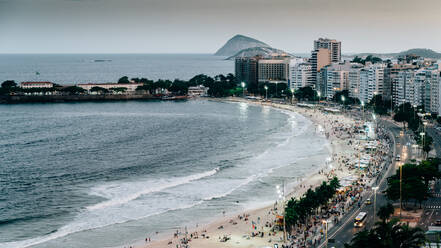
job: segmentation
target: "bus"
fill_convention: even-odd
[[[364,223],[365,219],[366,221],[367,213],[365,212],[361,212],[355,217],[354,222],[354,227],[363,227]]]

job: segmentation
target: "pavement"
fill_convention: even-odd
[[[405,162],[417,155],[406,145],[412,142],[410,137],[406,135],[401,136],[399,132],[403,130],[401,125],[397,126],[392,122],[379,119],[377,124],[385,126],[390,132],[393,137],[394,145],[389,155],[392,159],[386,163],[384,170],[386,170],[378,184],[379,189],[377,190],[376,199],[376,212],[380,206],[384,205],[388,202],[383,192],[387,186],[387,182],[386,178],[395,173],[396,169],[398,169],[398,164],[395,160],[396,154],[401,154],[401,162]],[[328,236],[330,240],[327,247],[344,247],[344,243],[349,243],[355,234],[361,230],[363,230],[363,228],[354,228],[353,222],[356,215],[360,212],[367,212],[367,219],[364,228],[370,228],[374,225],[374,194],[371,190],[363,197],[363,201],[361,207],[352,209],[340,222],[340,224],[335,226],[329,231]],[[365,202],[367,198],[371,198],[372,204],[367,206]],[[325,246],[325,241],[317,247],[321,248]]]

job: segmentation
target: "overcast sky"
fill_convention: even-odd
[[[395,52],[411,48],[430,48],[441,52],[441,0],[0,0],[0,53],[213,53],[235,34],[247,35],[289,52],[308,53],[312,48],[313,40],[319,37],[327,37],[342,40],[342,52]]]

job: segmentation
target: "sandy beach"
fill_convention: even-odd
[[[271,228],[275,222],[276,216],[281,214],[282,208],[275,209],[275,204],[245,212],[231,214],[227,213],[224,217],[206,225],[190,228],[188,228],[187,233],[183,230],[175,230],[175,233],[165,234],[160,234],[156,237],[146,237],[146,241],[142,241],[123,247],[142,248],[150,247],[161,248],[187,247],[198,248],[223,247],[274,247],[274,244],[281,244],[283,240],[283,232],[272,232]],[[250,104],[263,105],[298,113],[311,120],[316,127],[316,132],[326,136],[330,145],[331,156],[328,160],[323,162],[319,171],[302,180],[291,192],[288,192],[286,199],[295,198],[299,197],[310,188],[314,188],[323,182],[335,176],[341,179],[353,176],[358,176],[354,169],[350,169],[347,162],[358,158],[359,152],[354,144],[358,144],[360,141],[346,132],[335,131],[342,129],[351,127],[355,125],[356,121],[340,113],[334,114],[325,112],[310,108],[303,108],[296,106],[264,102],[250,101],[239,98],[230,98],[222,101],[246,102]],[[181,243],[183,239],[189,240],[186,245]],[[252,237],[253,233],[259,233],[259,236]],[[155,240],[159,237],[168,237],[163,239]]]

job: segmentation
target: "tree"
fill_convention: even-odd
[[[359,102],[358,98],[354,98],[349,96],[349,91],[347,90],[341,90],[343,91],[339,91],[335,92],[335,93],[333,97],[333,101],[334,101],[341,104],[342,102],[344,105],[353,104],[358,104]],[[342,99],[342,97],[343,95],[345,99],[343,103]]]
[[[411,104],[407,102],[398,106],[395,110],[394,120],[398,122],[403,122],[403,126],[405,127],[405,123],[408,123],[408,125],[411,129],[415,131],[419,126],[419,122],[420,122],[418,115],[415,114],[415,110]]]
[[[441,178],[440,173],[436,171],[438,170],[439,160],[435,159],[436,160],[430,160],[422,161],[419,165],[413,164],[405,164],[401,166],[402,174],[402,182],[401,184],[402,188],[401,193],[404,203],[412,199],[417,203],[421,204],[429,194],[429,190],[428,185],[429,181],[432,180]],[[400,197],[400,173],[398,168],[396,172],[393,176],[388,178],[388,186],[386,190],[386,195],[389,200],[398,200]]]
[[[80,94],[86,92],[86,90],[80,87],[76,86],[67,86],[69,87],[62,88],[61,91],[64,92],[71,94]]]
[[[356,56],[351,62],[358,63],[365,65],[367,61],[368,62],[371,62],[373,64],[377,63],[381,63],[382,61],[382,59],[378,57],[376,57],[372,55],[369,55],[364,59],[360,57]]]
[[[298,223],[306,223],[309,216],[321,206],[327,206],[328,202],[335,195],[336,189],[340,186],[339,183],[338,178],[334,177],[330,182],[324,182],[318,187],[313,190],[309,189],[300,199],[291,198],[287,203],[285,207],[285,223],[289,231]]]
[[[108,90],[107,89],[102,87],[95,86],[91,88],[90,91],[92,92],[107,93],[110,91]]]
[[[383,223],[386,223],[389,218],[394,212],[394,208],[392,204],[390,203],[389,203],[385,205],[380,207],[377,213],[377,216],[381,219]]]
[[[353,238],[349,244],[345,244],[345,248],[417,248],[421,247],[425,242],[425,236],[423,231],[419,228],[412,228],[407,225],[399,223],[397,219],[393,219],[388,222],[384,221],[375,223],[375,227],[369,230],[364,230],[355,234]]]
[[[114,87],[109,89],[111,90],[111,91],[119,93],[119,92],[122,93],[128,90],[127,89],[126,87]]]
[[[296,99],[300,101],[303,100],[315,101],[318,100],[317,92],[311,87],[309,86],[304,87],[300,88],[294,92],[294,97],[295,95]]]
[[[389,105],[389,101],[384,101],[382,95],[374,95],[374,96],[369,103],[369,106],[372,106],[374,110],[374,112],[380,115],[385,115],[388,113]]]
[[[6,89],[11,89],[17,87],[17,83],[16,85],[15,81],[11,80],[7,80],[5,81],[1,84],[1,88]]]
[[[118,84],[129,84],[130,82],[127,76],[124,76],[122,77],[118,80]]]

